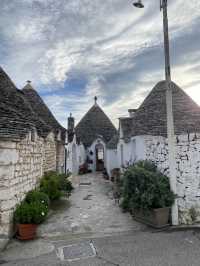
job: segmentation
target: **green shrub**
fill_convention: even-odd
[[[67,195],[70,195],[73,189],[72,183],[67,179],[68,177],[67,175],[63,174],[59,174],[58,176],[57,174],[57,178],[59,185],[59,190],[63,191],[67,193]]]
[[[40,186],[40,190],[46,193],[52,201],[53,200],[58,199],[64,194],[68,196],[72,193],[71,192],[73,189],[72,183],[68,180],[69,174],[59,174],[56,172],[50,171],[52,172],[45,173],[44,177],[42,178]]]
[[[37,190],[33,190],[33,191],[28,192],[26,196],[25,200],[27,203],[38,202],[47,206],[49,206],[49,198],[47,194],[43,192],[41,192]]]
[[[157,167],[156,164],[151,161],[145,160],[143,161],[141,160],[139,161],[134,165],[142,168],[143,168],[151,172],[155,172],[157,171]]]
[[[126,210],[140,209],[147,210],[158,208],[167,207],[171,206],[173,204],[175,196],[173,192],[170,190],[170,186],[168,177],[159,172],[156,167],[150,162],[145,161],[144,163],[140,162],[135,164],[134,166],[130,166],[124,173],[123,191],[123,200],[121,206]]]
[[[16,223],[25,224],[38,224],[42,223],[45,219],[48,213],[48,207],[38,202],[27,203],[25,201],[18,205],[14,213],[14,220]]]
[[[62,195],[61,191],[59,189],[59,183],[56,177],[57,176],[51,175],[53,176],[47,175],[49,176],[45,176],[41,179],[40,186],[40,191],[46,193],[48,196],[50,200],[55,200],[59,199]]]

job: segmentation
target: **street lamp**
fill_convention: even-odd
[[[170,62],[169,40],[168,27],[168,23],[167,4],[167,0],[160,0],[160,10],[163,10],[163,23],[164,41],[165,63],[165,70],[166,98],[167,120],[167,133],[168,139],[169,161],[170,183],[170,185],[172,190],[176,195],[176,164],[175,157],[174,126],[173,112],[172,97],[171,77]],[[174,225],[178,225],[178,212],[177,199],[176,199],[174,204],[172,207],[172,224]],[[143,8],[144,6],[141,0],[137,0],[139,1],[133,3],[134,6],[138,8]]]

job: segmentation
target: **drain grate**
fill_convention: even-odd
[[[63,261],[65,260],[70,262],[82,259],[86,259],[91,257],[95,257],[96,255],[96,251],[94,246],[92,242],[83,242],[85,243],[81,243],[65,246],[58,248],[57,256]]]

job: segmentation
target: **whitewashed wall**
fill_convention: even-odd
[[[200,221],[200,134],[190,134],[186,135],[178,136],[176,140],[176,166],[177,188],[178,201],[179,215],[179,220],[180,224],[190,224],[194,222]],[[158,166],[161,171],[167,175],[169,174],[168,155],[168,148],[167,139],[162,137],[146,136],[145,139],[146,149],[145,151],[146,155],[146,159],[154,161]]]
[[[118,167],[122,167],[123,164],[125,167],[133,163],[138,160],[143,160],[145,157],[145,140],[144,136],[135,136],[137,137],[132,137],[127,143],[122,139],[118,142],[117,149],[117,153]],[[121,147],[123,144],[123,156],[122,155]],[[123,158],[123,160],[122,161],[122,156]]]
[[[78,174],[79,168],[79,166],[85,163],[86,159],[86,152],[83,144],[77,144],[76,139],[76,137],[74,137],[73,141],[67,145],[66,146],[66,170],[69,172],[73,173],[74,175]]]
[[[117,149],[107,149],[106,154],[106,167],[108,175],[111,176],[111,170],[115,168],[119,168],[118,162],[118,158]]]

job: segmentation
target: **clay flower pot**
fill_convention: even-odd
[[[35,224],[18,224],[17,226],[18,230],[18,234],[17,238],[21,240],[31,240],[35,238],[36,236],[37,225]]]

